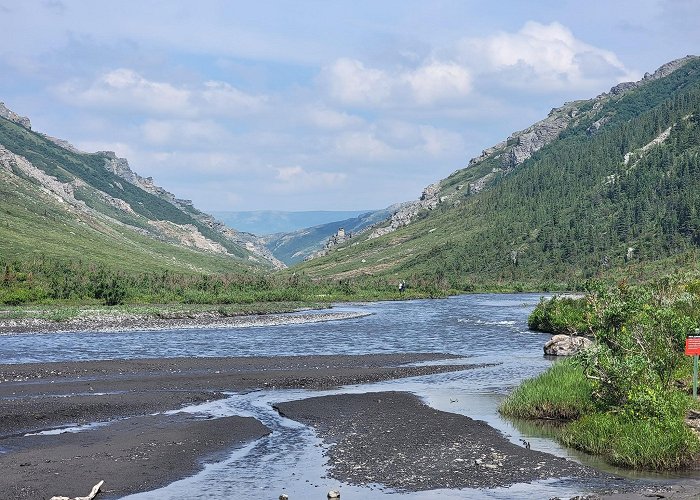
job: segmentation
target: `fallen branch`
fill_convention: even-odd
[[[59,496],[54,496],[49,500],[93,500],[100,490],[104,482],[104,479],[94,486],[88,496],[69,498],[71,497]]]

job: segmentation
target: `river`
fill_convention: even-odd
[[[226,399],[186,409],[191,412],[218,416],[236,414],[258,418],[273,431],[271,435],[233,452],[225,461],[209,465],[199,474],[156,491],[129,496],[129,500],[143,500],[187,498],[226,499],[231,498],[274,499],[283,491],[292,499],[324,498],[327,490],[340,488],[344,498],[367,499],[548,498],[554,496],[568,496],[595,488],[595,484],[575,484],[565,481],[548,481],[491,490],[441,490],[413,493],[398,493],[384,490],[378,485],[361,487],[344,484],[327,477],[322,443],[309,428],[279,416],[272,408],[272,403],[331,393],[399,390],[412,392],[437,409],[463,414],[489,423],[516,444],[526,438],[534,449],[578,460],[581,456],[564,448],[535,429],[515,426],[498,415],[497,408],[503,397],[522,381],[545,370],[553,362],[542,355],[542,347],[550,335],[528,331],[526,318],[540,299],[541,294],[475,294],[434,300],[345,304],[334,309],[370,312],[370,316],[342,321],[243,328],[150,331],[146,332],[25,334],[3,336],[1,351],[5,362],[16,363],[24,362],[192,356],[256,356],[414,352],[441,352],[462,355],[471,363],[489,363],[492,367],[343,388],[335,391],[271,390],[232,395]]]

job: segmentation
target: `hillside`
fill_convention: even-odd
[[[132,172],[126,160],[118,158],[111,152],[86,153],[79,151],[67,143],[32,131],[29,119],[20,116],[0,104],[0,259],[3,263],[40,259],[79,260],[107,265],[112,268],[137,271],[165,269],[181,271],[219,272],[271,267],[280,265],[253,236],[236,232],[197,209],[188,200],[181,200],[154,184],[152,178],[145,179]]]
[[[467,167],[426,188],[421,199],[399,211],[386,222],[323,257],[298,266],[311,277],[327,276],[342,279],[371,276],[431,283],[466,290],[481,286],[517,284],[536,287],[569,286],[593,276],[612,274],[641,275],[659,268],[696,266],[700,234],[700,58],[690,56],[665,65],[638,82],[623,83],[590,100],[572,102],[551,111],[546,118],[489,149],[470,161]]]

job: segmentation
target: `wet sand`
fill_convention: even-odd
[[[264,436],[269,430],[255,419],[239,417],[200,419],[188,414],[152,415],[184,406],[224,397],[224,392],[239,392],[265,388],[303,388],[320,389],[473,368],[480,365],[461,364],[428,366],[404,366],[408,363],[454,358],[449,355],[428,353],[355,356],[321,356],[234,358],[184,358],[0,365],[0,469],[0,497],[19,499],[49,498],[54,495],[86,495],[99,480],[106,480],[101,498],[115,498],[131,492],[150,490],[190,475],[200,469],[204,460],[226,456],[236,445]],[[106,424],[78,433],[32,436],[24,435],[70,425],[95,423]]]
[[[483,365],[465,364],[463,359],[443,353],[348,356],[252,357],[244,358],[184,358],[0,365],[0,498],[25,499],[49,498],[54,495],[86,495],[97,481],[105,480],[100,498],[117,498],[130,493],[151,490],[196,473],[208,461],[220,461],[240,445],[265,436],[270,431],[256,419],[240,417],[205,418],[187,413],[162,413],[186,406],[222,398],[227,394],[269,388],[327,389],[347,385],[476,368]],[[314,427],[326,443],[333,443],[328,452],[332,477],[354,484],[379,483],[398,490],[417,491],[438,488],[488,488],[548,478],[594,478],[601,487],[581,497],[595,499],[618,490],[617,500],[635,500],[643,498],[700,498],[698,483],[690,481],[642,492],[640,483],[624,481],[579,464],[513,444],[488,425],[465,416],[434,410],[409,393],[385,392],[317,397],[276,405],[283,415]],[[96,422],[101,424],[83,432],[28,436],[24,434]],[[455,359],[451,365],[411,366],[407,363]]]
[[[7,452],[0,456],[0,462],[3,472],[0,482],[1,499],[34,499],[49,498],[54,495],[67,496],[86,496],[93,485],[101,480],[105,481],[99,498],[109,498],[148,490],[167,485],[175,479],[196,473],[205,462],[224,458],[234,446],[265,436],[269,431],[263,424],[253,418],[235,416],[206,420],[182,413],[174,415],[150,415],[128,418],[94,430],[77,433],[65,433],[53,436],[28,436],[10,438],[0,441]]]
[[[578,463],[516,445],[504,438],[502,434],[485,423],[465,416],[436,410],[426,405],[414,394],[399,392],[377,392],[373,393],[331,395],[275,404],[275,408],[285,417],[310,425],[326,443],[332,445],[326,452],[330,466],[330,474],[336,479],[356,485],[379,483],[400,491],[417,491],[446,488],[492,488],[550,478],[603,478],[607,475]]]

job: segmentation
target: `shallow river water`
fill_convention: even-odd
[[[272,430],[272,434],[233,452],[227,460],[207,466],[201,473],[156,491],[129,496],[129,500],[192,499],[275,499],[284,492],[292,499],[323,499],[329,489],[340,489],[344,499],[394,499],[533,498],[565,497],[595,489],[599,484],[553,480],[489,490],[437,490],[414,493],[396,493],[374,485],[361,487],[344,484],[327,477],[322,443],[309,428],[279,416],[272,408],[272,403],[332,393],[400,390],[413,392],[433,407],[486,421],[516,444],[525,437],[535,449],[578,460],[600,467],[599,463],[563,448],[537,430],[501,419],[497,412],[498,403],[520,382],[541,372],[552,362],[542,355],[542,346],[550,335],[528,331],[527,317],[539,300],[540,294],[478,294],[442,299],[343,305],[335,309],[371,312],[370,316],[349,320],[318,323],[227,329],[209,329],[111,333],[36,334],[3,336],[1,348],[5,362],[21,362],[154,357],[337,354],[355,354],[401,352],[445,352],[469,357],[468,363],[494,363],[491,367],[345,388],[336,391],[268,390],[233,395],[226,399],[186,409],[192,412],[219,416],[236,414],[256,417]]]

